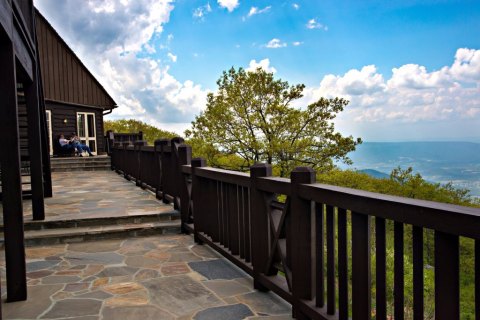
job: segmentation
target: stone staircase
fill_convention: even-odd
[[[98,155],[100,156],[88,157],[55,157],[51,158],[51,171],[54,172],[87,171],[110,170],[111,160],[109,156],[105,155]]]
[[[105,239],[126,239],[136,237],[155,235],[174,234],[180,233],[180,226],[179,215],[177,211],[172,209],[170,212],[161,212],[161,213],[114,217],[109,216],[92,218],[80,219],[33,221],[26,221],[24,225],[25,235],[25,246],[40,246],[67,243],[73,243]],[[4,246],[3,237],[3,226],[0,226],[0,247]]]

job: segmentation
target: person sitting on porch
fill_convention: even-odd
[[[76,145],[72,139],[68,140],[65,138],[63,134],[61,134],[59,139],[60,147],[66,150],[71,150],[76,149],[79,154],[80,158],[81,157],[84,150],[88,152],[90,156],[93,156],[88,146],[83,145],[79,143],[77,144]]]
[[[94,156],[92,153],[90,148],[86,145],[81,143],[80,140],[80,139],[74,131],[71,135],[70,140],[71,142],[69,143],[73,144],[80,154],[81,157],[84,150],[85,151],[90,155],[88,156]]]

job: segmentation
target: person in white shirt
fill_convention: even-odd
[[[77,141],[76,143],[74,139],[69,140],[65,138],[63,134],[61,134],[59,140],[60,145],[62,149],[69,150],[76,149],[79,154],[80,158],[82,155],[83,151],[85,151],[90,155],[88,156],[93,156],[89,147],[85,145],[84,145]]]

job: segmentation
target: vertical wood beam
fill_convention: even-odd
[[[40,127],[41,121],[39,106],[39,97],[37,72],[35,67],[34,72],[34,79],[32,83],[28,84],[24,84],[25,92],[28,127],[28,146],[30,162],[31,190],[32,188],[32,210],[33,220],[45,220],[44,195],[43,173],[42,150],[42,144]]]
[[[254,279],[254,288],[263,291],[268,291],[265,287],[258,282],[258,276],[265,270],[269,255],[269,241],[268,234],[269,225],[266,202],[264,192],[257,189],[257,179],[261,177],[267,177],[272,175],[272,166],[265,164],[259,163],[252,166],[250,170],[251,183],[250,198],[251,228],[252,248],[252,260]]]
[[[309,300],[313,299],[315,278],[313,271],[312,246],[312,201],[301,198],[298,188],[301,184],[310,184],[315,182],[315,171],[309,167],[296,167],[291,174],[291,185],[292,189],[291,194],[291,240],[292,288],[292,294],[295,300]],[[293,308],[293,314],[298,319],[308,319],[308,317],[299,310],[299,308],[294,301]]]
[[[15,56],[12,44],[8,42],[0,45],[0,69],[2,73],[0,80],[0,100],[2,104],[0,108],[0,147],[2,151],[0,155],[2,187],[5,248],[7,291],[7,301],[16,301],[27,300],[26,271],[23,220],[22,190],[20,170],[21,165],[20,160],[18,114],[16,80],[16,70]]]

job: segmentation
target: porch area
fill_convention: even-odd
[[[195,244],[192,236],[180,234],[179,212],[170,204],[166,204],[156,198],[154,193],[137,187],[135,183],[114,172],[105,170],[90,172],[52,172],[53,197],[45,199],[45,221],[32,221],[31,200],[23,200],[24,211],[28,300],[6,303],[6,264],[3,249],[0,254],[0,268],[2,283],[2,307],[3,319],[261,319],[291,319],[291,306],[274,294],[260,292],[253,289],[253,281],[251,277],[205,245]]]

